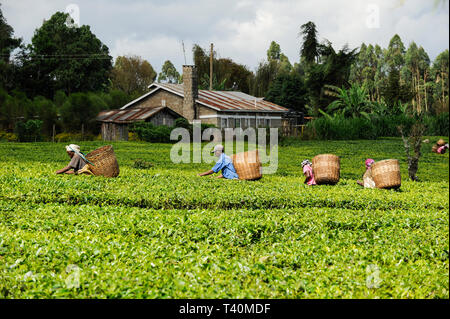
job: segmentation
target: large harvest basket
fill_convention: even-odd
[[[119,174],[119,166],[113,149],[111,145],[107,145],[97,149],[87,154],[86,157],[92,164],[88,163],[77,173],[82,175],[83,173],[92,174],[98,176],[113,177],[117,177]]]
[[[401,177],[399,164],[398,160],[394,159],[388,159],[377,162],[373,163],[371,167],[373,179],[377,188],[391,189],[392,188],[399,188],[401,185]]]
[[[250,151],[236,154],[229,156],[232,160],[237,173],[240,180],[259,180],[262,176],[262,166],[260,161],[259,156],[258,150]]]
[[[340,176],[340,159],[338,156],[331,154],[322,154],[315,156],[312,160],[312,167],[315,181],[318,185],[323,184],[335,185],[339,182]]]

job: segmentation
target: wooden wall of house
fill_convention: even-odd
[[[173,126],[175,125],[175,121],[178,117],[175,116],[170,113],[166,110],[162,110],[151,117],[148,121],[149,122],[156,126],[166,125],[167,126]]]
[[[110,123],[103,122],[101,126],[101,131],[102,139],[105,141],[117,141],[121,140],[126,141],[128,140],[128,124],[124,124]]]

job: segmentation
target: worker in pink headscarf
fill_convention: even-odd
[[[436,153],[440,154],[444,154],[445,153],[448,148],[449,150],[449,145],[448,143],[446,144],[441,146],[437,148],[437,149]]]
[[[375,183],[372,177],[371,167],[372,165],[375,161],[372,159],[367,159],[365,162],[366,170],[363,176],[363,181],[358,180],[357,183],[361,186],[365,187],[366,188],[375,188]]]
[[[308,160],[304,160],[301,164],[304,176],[306,177],[304,183],[305,184],[312,186],[317,185],[315,181],[314,174],[312,168],[312,163]]]

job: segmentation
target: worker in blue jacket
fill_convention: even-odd
[[[224,149],[223,145],[219,144],[214,147],[214,150],[210,153],[214,153],[215,156],[219,158],[214,167],[210,170],[203,173],[197,175],[202,176],[210,175],[217,172],[221,171],[221,174],[216,178],[238,179],[238,174],[237,174],[231,158],[224,153]]]

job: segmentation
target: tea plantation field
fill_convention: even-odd
[[[254,182],[220,180],[208,177],[198,177],[197,173],[211,168],[212,164],[173,164],[168,156],[172,145],[129,142],[113,143],[120,167],[120,176],[114,179],[89,176],[54,175],[55,171],[65,166],[69,160],[63,144],[41,143],[0,143],[0,298],[449,298],[449,155],[431,154],[431,144],[424,144],[418,175],[420,182],[409,182],[403,146],[401,139],[392,138],[373,141],[298,141],[279,147],[278,173]],[[377,160],[396,158],[400,160],[403,181],[400,191],[362,189],[356,182],[364,172],[364,161],[368,156]],[[341,157],[341,179],[337,186],[306,187],[299,162],[320,153],[333,153]],[[136,158],[151,162],[153,167],[146,169],[133,168]],[[79,142],[85,152],[101,146],[104,142]]]

